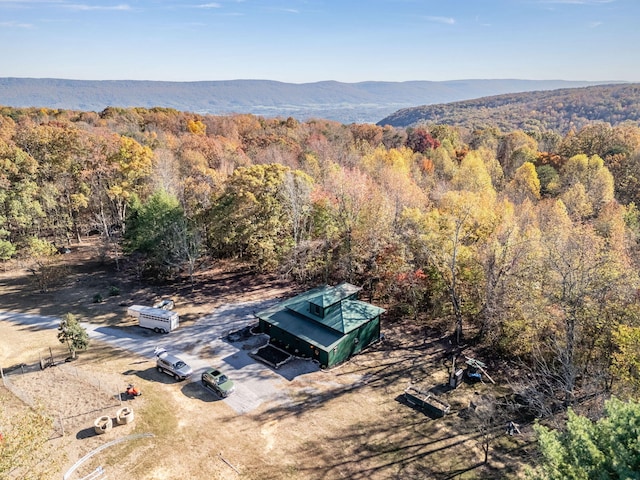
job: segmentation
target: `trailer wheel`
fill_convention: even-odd
[[[157,327],[156,327],[153,329],[155,333],[159,333],[160,331],[161,330]]]
[[[164,334],[169,333],[164,329],[163,328],[159,329],[160,331],[160,333]]]

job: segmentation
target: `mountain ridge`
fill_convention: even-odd
[[[565,133],[572,128],[578,129],[588,123],[598,121],[616,124],[626,121],[640,121],[640,83],[626,83],[622,84],[608,84],[574,88],[514,93],[483,97],[455,102],[417,106],[399,110],[379,121],[378,125],[390,125],[396,127],[410,127],[421,123],[444,124],[471,129],[490,127],[496,127],[503,131],[522,130],[552,130]]]
[[[247,113],[270,117],[292,117],[302,120],[321,118],[346,123],[375,123],[401,109],[420,105],[446,103],[499,94],[601,85],[606,82],[552,80],[482,79],[439,81],[425,81],[419,80],[400,82],[371,81],[352,83],[345,83],[331,80],[299,84],[268,80],[253,80],[249,79],[210,81],[180,82],[138,80],[80,80],[53,78],[34,78],[0,77],[0,105],[18,108],[40,107],[44,108],[89,111],[101,111],[108,107],[140,107],[147,108],[160,107],[205,114],[226,115],[236,113]]]

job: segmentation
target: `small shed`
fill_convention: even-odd
[[[311,358],[319,362],[322,367],[331,367],[343,362],[380,338],[380,316],[386,310],[357,299],[361,288],[348,283],[342,283],[336,286],[325,285],[295,296],[257,314],[260,331],[268,335],[271,343],[294,355]]]

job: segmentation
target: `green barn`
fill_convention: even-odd
[[[314,359],[323,367],[329,368],[343,362],[380,338],[380,317],[384,309],[362,301],[357,298],[361,288],[348,283],[343,283],[336,286],[321,286],[284,301],[255,315],[259,320],[259,330],[270,336],[270,343],[294,355]]]

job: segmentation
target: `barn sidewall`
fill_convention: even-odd
[[[347,361],[351,356],[356,354],[380,338],[380,317],[377,316],[353,331],[343,337],[338,344],[331,351],[329,355],[329,362],[327,366],[331,367]]]

